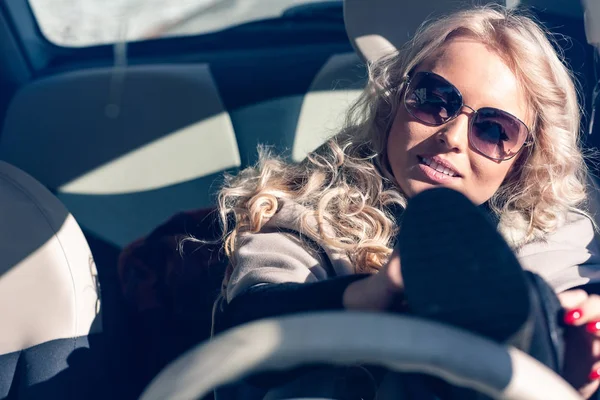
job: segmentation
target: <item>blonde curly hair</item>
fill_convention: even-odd
[[[553,232],[561,223],[569,211],[585,212],[587,172],[579,141],[580,113],[573,77],[545,31],[529,17],[502,7],[481,7],[458,12],[425,24],[400,51],[370,65],[368,84],[356,104],[349,110],[345,127],[301,163],[291,164],[262,150],[256,166],[244,170],[236,176],[228,176],[219,196],[219,211],[224,227],[225,250],[235,268],[235,252],[240,237],[245,234],[258,232],[277,211],[282,199],[294,201],[307,208],[301,219],[304,232],[347,254],[358,272],[375,272],[387,261],[397,229],[392,209],[395,204],[404,208],[406,201],[391,172],[385,150],[388,134],[399,104],[406,76],[421,63],[433,56],[453,37],[467,35],[496,50],[513,72],[526,93],[530,115],[534,116],[531,127],[533,145],[521,153],[517,163],[488,204],[500,220],[500,229],[513,247]],[[308,217],[317,221],[317,227],[306,222]]]

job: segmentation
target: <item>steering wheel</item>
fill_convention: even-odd
[[[582,400],[579,394],[563,379],[537,361],[517,349],[499,344],[459,329],[414,317],[388,314],[344,311],[314,313],[262,320],[234,328],[191,350],[169,365],[155,378],[142,395],[141,400],[186,400],[200,398],[221,385],[239,380],[251,374],[291,368],[304,364],[323,363],[338,365],[355,365],[360,363],[383,366],[394,371],[424,373],[441,378],[452,384],[474,389],[495,399],[526,400]]]

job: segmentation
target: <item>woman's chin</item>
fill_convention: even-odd
[[[404,190],[407,194],[409,198],[414,196],[424,191],[436,188],[447,188],[455,190],[464,193],[459,187],[458,185],[454,185],[449,182],[441,183],[435,183],[425,182],[418,180],[414,180],[408,183],[407,188],[409,190]]]
[[[413,181],[409,181],[405,190],[403,184],[401,187],[406,195],[410,198],[424,191],[436,188],[446,188],[458,191],[464,195],[476,205],[480,205],[486,202],[489,198],[488,196],[484,196],[479,193],[472,193],[468,191],[463,187],[459,185],[453,184],[451,182],[443,183],[432,183],[414,180]]]

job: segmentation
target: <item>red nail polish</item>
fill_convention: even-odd
[[[599,332],[600,330],[600,321],[594,321],[596,322],[591,322],[587,324],[586,325],[586,330],[590,333],[595,334]]]
[[[600,368],[597,369],[592,371],[589,376],[589,380],[592,381],[600,379]]]
[[[582,311],[579,309],[574,309],[565,314],[564,318],[564,322],[569,325],[572,325],[578,320],[582,317]]]

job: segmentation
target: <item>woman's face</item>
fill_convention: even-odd
[[[477,152],[469,145],[468,138],[469,121],[474,112],[465,106],[459,116],[440,126],[428,126],[417,120],[408,113],[404,104],[400,104],[388,137],[387,146],[387,154],[393,174],[403,192],[409,197],[427,189],[441,186],[448,187],[463,193],[476,204],[481,204],[490,199],[502,183],[518,156],[506,161],[494,161]],[[525,97],[515,76],[501,58],[484,45],[470,38],[457,38],[448,42],[437,56],[425,62],[416,71],[429,71],[440,75],[452,84],[462,93],[464,104],[476,110],[485,107],[493,107],[507,112],[527,123],[527,106]],[[440,169],[439,164],[449,168],[451,176],[438,172],[434,168]]]

